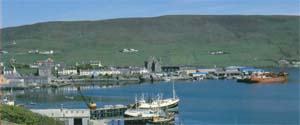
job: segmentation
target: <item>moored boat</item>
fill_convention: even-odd
[[[150,118],[164,116],[164,114],[161,114],[165,112],[160,109],[155,110],[153,109],[141,109],[135,108],[137,109],[127,109],[124,114],[124,117],[137,117],[146,118]]]
[[[163,100],[162,95],[158,95],[158,97],[150,100],[148,101],[147,102],[144,98],[144,95],[142,95],[141,99],[132,107],[137,107],[141,109],[147,109],[156,108],[160,108],[164,110],[168,110],[177,112],[174,110],[178,109],[177,110],[179,109],[177,108],[180,100],[176,95],[175,89],[174,87],[174,83],[173,85],[173,97],[171,98],[164,99]]]
[[[270,72],[267,72],[260,75],[257,75],[241,79],[238,79],[237,82],[254,83],[266,83],[264,84],[271,83],[282,83],[287,82],[288,73],[282,72],[278,73],[278,74]]]
[[[175,119],[175,114],[173,113],[166,113],[168,114],[164,117],[153,117],[152,119],[148,120],[149,123],[156,124],[163,124],[173,122]]]

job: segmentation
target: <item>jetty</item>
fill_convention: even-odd
[[[98,108],[93,110],[87,109],[68,109],[64,108],[56,109],[31,109],[31,111],[42,115],[57,119],[64,121],[66,125],[88,125],[106,121],[122,121],[126,122],[137,121],[146,121],[150,119],[151,118],[133,117],[123,117],[124,113],[127,109],[127,106],[116,105],[114,106],[107,106],[102,108]]]

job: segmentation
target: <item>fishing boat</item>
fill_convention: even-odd
[[[161,98],[163,97],[162,95],[158,95],[157,98],[151,99],[148,101],[147,102],[144,98],[144,97],[143,93],[141,99],[133,106],[135,107],[137,106],[138,108],[143,109],[160,108],[164,110],[174,111],[178,110],[178,105],[180,100],[176,95],[175,89],[174,86],[174,82],[173,85],[173,96],[174,97],[165,99]]]
[[[147,122],[156,124],[160,123],[167,123],[175,120],[175,113],[172,113],[165,110],[163,110],[160,108],[159,107],[161,106],[159,106],[155,108],[147,108],[141,109],[138,107],[127,109],[124,113],[124,117],[133,117],[141,119],[147,120]],[[136,99],[136,104],[137,102],[137,97]],[[159,103],[158,105],[160,105]]]
[[[138,107],[134,107],[127,109],[124,113],[124,117],[135,117],[148,118],[159,117],[164,115],[163,113],[165,112],[163,111],[159,108],[153,108],[141,109]],[[137,97],[135,97],[135,101],[137,104]]]
[[[288,73],[282,72],[278,73],[278,74],[271,72],[266,72],[260,75],[256,75],[240,79],[237,80],[237,82],[254,83],[262,83],[266,84],[271,83],[282,83],[287,82]]]

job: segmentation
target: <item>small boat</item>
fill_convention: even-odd
[[[175,119],[175,114],[173,113],[169,114],[166,115],[168,116],[163,117],[153,117],[152,119],[148,120],[149,123],[156,124],[160,124],[173,122]]]
[[[172,79],[168,77],[164,77],[163,80],[167,82],[170,82],[171,80]]]
[[[66,96],[63,98],[73,100],[75,98],[72,96]]]
[[[30,102],[30,105],[36,105],[38,103],[32,102]]]
[[[152,109],[141,109],[135,108],[137,109],[127,109],[124,114],[124,117],[135,117],[148,118],[159,117],[163,115],[164,114],[160,114],[164,112],[161,110],[162,111],[158,111],[161,109],[156,110]]]

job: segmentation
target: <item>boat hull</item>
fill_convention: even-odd
[[[252,77],[251,80],[252,81],[255,83],[282,83],[287,82],[287,78],[286,77],[282,77],[270,78],[264,78]]]
[[[147,121],[152,124],[160,124],[173,122],[175,119],[175,117],[173,116],[166,118],[152,118],[151,120]]]
[[[238,79],[237,82],[241,82],[253,84],[256,83],[266,84],[277,83],[283,83],[287,82],[287,78],[285,77],[268,78],[267,78],[251,77],[252,78],[244,79]]]

